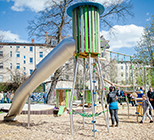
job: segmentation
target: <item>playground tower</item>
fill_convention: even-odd
[[[69,7],[67,11],[68,15],[72,17],[73,29],[73,37],[76,41],[76,45],[75,52],[76,55],[79,54],[79,57],[82,58],[88,58],[88,53],[92,54],[91,55],[91,57],[95,57],[99,54],[101,53],[100,46],[100,25],[99,23],[100,21],[98,16],[104,12],[104,6],[98,3],[90,2],[80,2],[82,3],[77,3]]]
[[[96,94],[95,86],[96,80],[95,82],[95,77],[96,67],[99,72],[99,75],[101,79],[102,87],[103,91],[102,100],[102,107],[103,111],[105,112],[105,109],[103,103],[103,98],[105,98],[104,87],[102,76],[100,63],[99,56],[101,54],[100,43],[100,26],[99,21],[100,23],[99,17],[104,11],[104,6],[98,3],[92,2],[82,2],[74,4],[67,9],[67,13],[71,18],[72,16],[73,32],[73,37],[75,40],[75,53],[74,53],[76,60],[76,61],[73,84],[71,93],[70,110],[70,120],[71,132],[73,135],[73,113],[72,108],[74,89],[76,79],[78,63],[78,58],[83,58],[84,67],[83,74],[83,82],[85,85],[85,60],[87,57],[89,61],[89,65],[90,85],[91,94],[92,108],[92,115],[93,121],[92,119],[94,136],[95,138],[96,134],[94,133],[98,131],[95,128],[96,121],[95,118],[95,105],[96,107],[95,100],[94,101]],[[104,118],[105,116],[106,124],[109,132],[109,127],[108,118],[107,120],[106,114],[104,113]],[[93,72],[91,69],[91,58],[95,58],[93,60]],[[83,114],[84,112],[84,94],[83,96]],[[85,93],[85,86],[83,86],[83,93]],[[83,116],[83,128],[84,126],[84,114]],[[92,78],[92,73],[93,75],[93,81]]]

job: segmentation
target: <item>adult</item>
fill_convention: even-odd
[[[154,92],[152,88],[153,87],[150,87],[148,93],[147,91],[147,95],[151,104],[154,110]],[[151,110],[149,110],[149,114],[152,115]]]
[[[3,92],[4,91],[1,91],[0,96],[0,102],[3,103],[3,97],[4,99]]]
[[[10,103],[10,94],[7,90],[6,99],[7,99],[7,103]]]
[[[31,96],[32,100],[35,101],[35,94],[34,92]]]
[[[10,96],[10,101],[12,104],[13,96],[14,98],[14,93],[12,92]]]
[[[48,103],[47,102],[47,93],[46,91],[43,95],[44,100],[44,104]]]
[[[114,127],[114,117],[116,121],[116,125],[115,125],[117,128],[119,123],[118,116],[118,108],[119,110],[117,101],[118,97],[115,95],[117,94],[116,87],[115,89],[114,84],[111,84],[113,85],[109,87],[109,91],[110,91],[107,96],[107,101],[109,105],[109,111],[111,116],[112,126],[113,127]]]

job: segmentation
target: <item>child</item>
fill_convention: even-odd
[[[143,123],[144,120],[146,115],[149,117],[150,121],[150,123],[153,123],[152,117],[150,116],[148,111],[149,109],[150,107],[151,109],[151,105],[146,98],[146,96],[144,95],[142,95],[142,100],[143,98],[142,105],[143,111],[143,115],[142,119],[140,123]]]

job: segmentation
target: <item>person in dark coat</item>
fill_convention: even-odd
[[[107,102],[109,105],[109,111],[111,116],[112,126],[113,127],[114,127],[114,117],[116,121],[116,125],[115,125],[117,128],[119,123],[118,116],[118,108],[119,110],[117,100],[118,98],[116,94],[117,94],[116,87],[115,89],[114,84],[111,85],[114,85],[109,87],[109,91],[110,91],[107,96]]]
[[[148,93],[147,91],[147,95],[151,104],[153,109],[154,109],[154,92],[152,88],[153,87],[150,87]],[[149,114],[152,115],[151,110],[149,110]]]

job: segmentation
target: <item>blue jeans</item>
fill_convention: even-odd
[[[7,103],[10,103],[10,98],[7,98]]]
[[[3,103],[3,97],[2,100],[0,100],[1,103]]]
[[[44,98],[44,104],[46,104],[47,100],[47,98]]]
[[[114,117],[116,121],[116,124],[120,123],[119,122],[117,114],[118,114],[118,109],[109,109],[111,117],[112,125],[114,125]]]

